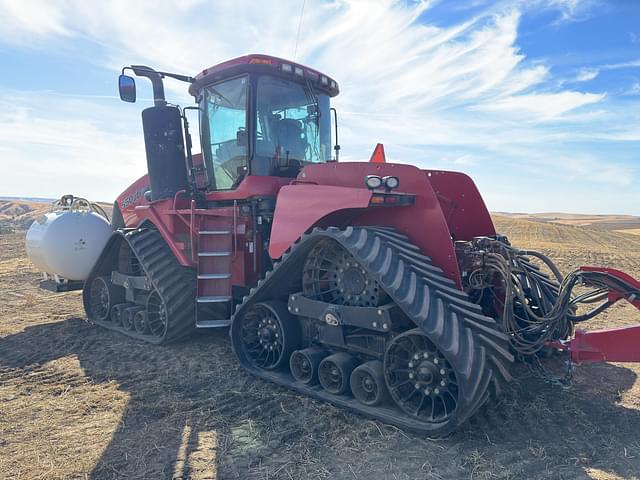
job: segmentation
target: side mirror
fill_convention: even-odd
[[[119,91],[120,99],[125,102],[134,103],[136,100],[136,89],[135,82],[134,78],[133,78],[123,74],[119,76]]]

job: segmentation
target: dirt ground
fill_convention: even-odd
[[[522,365],[516,371],[517,380],[501,401],[492,403],[461,430],[448,438],[432,440],[350,414],[251,377],[236,365],[225,331],[196,333],[184,342],[168,347],[152,347],[95,327],[85,321],[79,293],[53,294],[37,289],[39,276],[26,258],[22,234],[0,235],[0,479],[165,479],[411,479],[640,478],[640,367],[620,364],[579,366],[568,390],[546,383]],[[610,241],[607,232],[588,231],[573,227],[526,222],[522,220],[497,218],[499,229],[510,236],[516,245],[543,249],[567,272],[580,264],[601,264],[619,267],[640,278],[640,237],[615,233]],[[620,305],[605,314],[590,327],[623,325],[640,321],[640,311]],[[547,361],[549,366],[561,367],[556,359]]]

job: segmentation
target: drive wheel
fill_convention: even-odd
[[[256,367],[267,370],[277,369],[289,362],[290,354],[300,345],[300,330],[297,320],[287,311],[286,304],[274,301],[255,304],[240,321],[241,349],[252,364]]]
[[[406,413],[424,422],[436,424],[448,422],[456,412],[458,405],[458,383],[456,375],[450,363],[422,331],[418,329],[412,329],[394,338],[388,346],[384,360],[385,379],[391,395],[396,404]]]
[[[307,256],[303,271],[303,293],[306,297],[325,302],[339,305],[360,306],[377,306],[382,304],[388,299],[379,283],[370,277],[366,269],[343,247],[334,240],[326,239],[318,243]]]
[[[91,316],[100,321],[108,321],[110,317],[112,307],[124,299],[124,293],[121,288],[111,283],[109,276],[101,276],[95,278],[91,284],[90,291],[90,300]]]
[[[365,405],[374,406],[381,404],[386,400],[388,395],[386,384],[385,385],[383,362],[376,360],[365,363],[357,367],[352,373],[350,379],[351,390],[355,398]]]

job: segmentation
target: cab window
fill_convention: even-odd
[[[202,121],[202,131],[201,135],[206,166],[211,188],[217,190],[234,189],[248,172],[247,106],[248,76],[242,76],[204,88],[201,109]]]

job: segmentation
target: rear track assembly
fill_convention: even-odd
[[[86,283],[89,287],[84,289],[83,298],[85,309],[90,320],[105,328],[123,333],[133,338],[156,344],[165,344],[182,338],[191,332],[194,326],[195,290],[195,273],[191,270],[180,266],[159,233],[152,229],[138,229],[130,232],[115,232],[105,250],[108,254],[101,256],[102,260],[94,267]],[[130,282],[134,280],[147,291],[147,295],[136,294],[135,301],[125,301],[125,288],[112,282],[126,273],[132,276],[125,277]],[[114,269],[129,270],[126,272],[119,272]],[[128,255],[123,259],[123,252]]]

